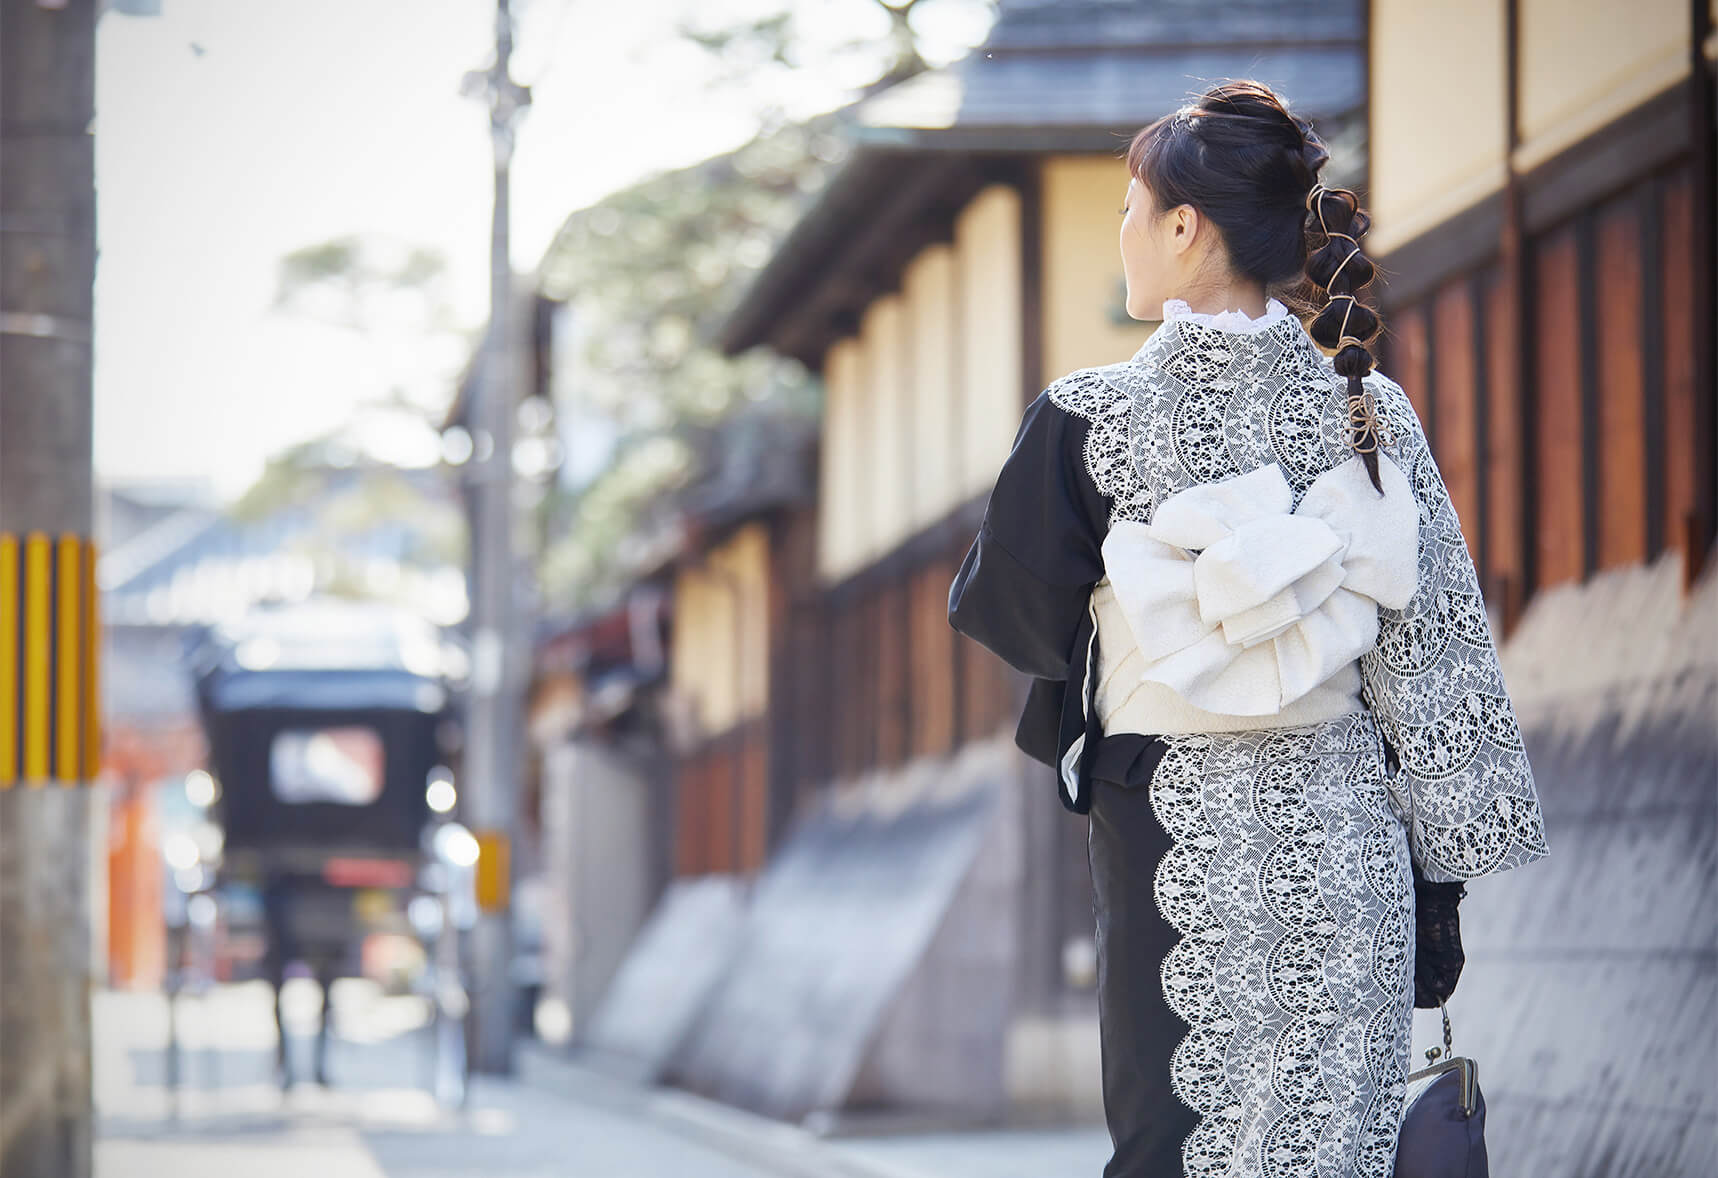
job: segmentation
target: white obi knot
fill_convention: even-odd
[[[1118,520],[1102,546],[1107,576],[1144,660],[1143,680],[1161,683],[1198,709],[1230,715],[1268,715],[1279,711],[1374,646],[1379,630],[1378,606],[1403,609],[1414,594],[1418,571],[1418,506],[1406,477],[1394,461],[1378,454],[1382,497],[1373,486],[1358,454],[1315,479],[1292,512],[1293,492],[1277,464],[1177,492],[1158,504],[1151,525]]]

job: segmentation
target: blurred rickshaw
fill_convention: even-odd
[[[451,891],[465,878],[458,865],[442,862],[441,848],[461,844],[451,814],[457,799],[447,761],[451,689],[462,671],[461,653],[426,619],[392,607],[339,601],[318,601],[287,607],[263,608],[197,636],[190,651],[201,722],[207,738],[211,781],[210,815],[221,831],[221,852],[205,886],[216,902],[226,891],[260,896],[265,974],[275,988],[279,1075],[284,1087],[294,1080],[280,1000],[283,983],[295,967],[307,970],[323,989],[322,1018],[316,1039],[315,1077],[325,1084],[329,987],[339,977],[371,976],[394,992],[417,988],[432,998],[436,1019],[463,1020],[466,1005],[458,984],[457,946],[444,944],[457,930],[444,914],[462,907]],[[463,1093],[463,1035],[438,1032],[435,1042],[458,1051],[459,1084],[436,1083],[444,1095]]]

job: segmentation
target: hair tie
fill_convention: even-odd
[[[1360,255],[1362,251],[1357,242],[1355,247],[1342,261],[1325,284],[1327,288],[1332,286],[1350,261],[1355,257]]]
[[[1347,335],[1348,322],[1357,300],[1352,294],[1335,296],[1347,299],[1347,306],[1339,330],[1338,352],[1344,346],[1346,341],[1353,340],[1358,343],[1357,338]]]
[[[1321,231],[1328,237],[1343,237],[1359,247],[1358,241],[1347,233],[1332,233],[1328,228],[1321,196],[1341,192],[1353,195],[1348,189],[1335,190],[1320,183],[1308,194],[1308,210],[1315,212],[1318,218]],[[1354,207],[1358,210],[1358,198]]]
[[[1351,448],[1358,452],[1364,453],[1395,443],[1394,432],[1380,415],[1373,393],[1363,385],[1361,395],[1350,399],[1348,417],[1351,430],[1363,437],[1368,432],[1371,436],[1371,444],[1350,440]]]
[[[1380,415],[1374,398],[1370,390],[1363,390],[1359,397],[1350,399],[1348,416],[1351,429],[1363,439],[1367,433],[1372,437],[1370,443],[1350,439],[1351,448],[1358,452],[1365,453],[1393,443],[1395,439],[1394,434]]]

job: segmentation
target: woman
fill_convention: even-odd
[[[949,598],[950,623],[1035,678],[1016,743],[1056,770],[1064,806],[1090,817],[1104,1102],[1115,1150],[1105,1176],[1388,1178],[1394,1166],[1415,1006],[1434,1007],[1450,994],[1463,964],[1456,911],[1465,880],[1523,865],[1548,854],[1538,800],[1462,531],[1414,410],[1399,386],[1371,369],[1379,318],[1354,296],[1375,273],[1359,244],[1370,222],[1352,192],[1318,184],[1327,149],[1267,86],[1226,83],[1141,131],[1131,144],[1120,242],[1130,316],[1163,321],[1131,361],[1063,376],[1030,405]],[[1318,311],[1305,326],[1271,291]]]

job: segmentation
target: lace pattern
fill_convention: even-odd
[[[1359,659],[1365,695],[1401,765],[1389,786],[1408,822],[1413,860],[1431,882],[1464,880],[1531,862],[1547,854],[1542,815],[1529,765],[1488,626],[1478,579],[1450,499],[1412,404],[1398,385],[1376,372],[1366,381],[1395,440],[1384,450],[1409,477],[1420,512],[1419,580],[1413,599],[1401,610],[1381,608],[1378,644]],[[1346,384],[1292,316],[1258,332],[1232,333],[1185,318],[1168,318],[1129,362],[1073,372],[1049,387],[1052,402],[1089,422],[1083,461],[1098,490],[1112,500],[1110,519],[1149,522],[1157,504],[1177,491],[1277,463],[1290,484],[1296,506],[1315,478],[1349,457]]]
[[[1195,312],[1184,299],[1169,299],[1163,305],[1161,318],[1165,321],[1179,319],[1225,330],[1247,333],[1266,330],[1290,314],[1287,307],[1277,299],[1268,300],[1265,313],[1256,319],[1239,310],[1227,310],[1213,313]]]
[[[1201,1115],[1181,1149],[1186,1178],[1388,1178],[1393,1169],[1410,1053],[1414,963],[1412,875],[1404,829],[1385,787],[1382,744],[1373,716],[1363,711],[1308,725],[1231,733],[1173,735],[1147,786],[1153,811],[1174,841],[1155,871],[1157,907],[1180,935],[1161,966],[1167,1004],[1190,1028],[1171,1056],[1171,1084],[1178,1097]]]
[[[1410,835],[1424,878],[1433,882],[1456,882],[1524,865],[1548,854],[1541,809],[1518,721],[1506,689],[1475,568],[1452,503],[1413,407],[1400,387],[1380,377],[1375,390],[1381,412],[1402,440],[1392,448],[1414,485],[1421,508],[1419,588],[1404,610],[1381,610],[1379,641],[1360,661],[1365,691],[1401,761],[1399,786],[1413,805]]]

